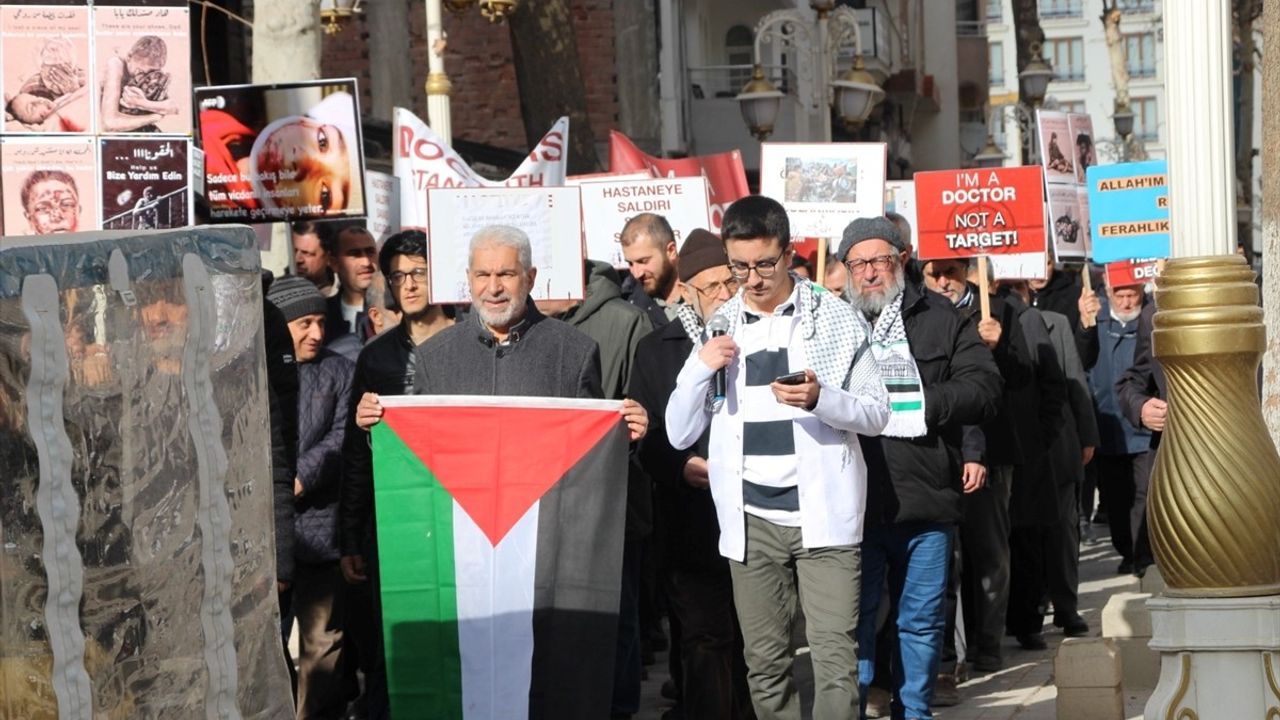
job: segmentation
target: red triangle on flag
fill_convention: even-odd
[[[622,420],[616,411],[569,408],[460,406],[401,406],[385,408],[383,419],[451,495],[495,546],[540,498]]]

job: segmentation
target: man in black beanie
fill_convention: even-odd
[[[672,678],[680,692],[679,705],[684,717],[736,719],[749,716],[750,707],[733,604],[728,562],[717,552],[718,526],[710,492],[706,457],[709,431],[687,450],[676,451],[668,441],[662,419],[679,370],[693,348],[693,338],[702,335],[705,321],[737,291],[738,283],[731,275],[722,240],[704,229],[691,231],[677,258],[683,303],[678,306],[677,319],[639,341],[630,394],[646,408],[656,428],[640,446],[640,462],[655,484],[656,545],[664,553],[661,561],[667,571],[663,587],[674,626],[679,627],[680,677]]]

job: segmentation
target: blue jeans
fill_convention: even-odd
[[[897,606],[898,647],[893,662],[893,690],[892,717],[896,720],[904,718],[933,718],[930,706],[942,651],[945,626],[945,599],[950,551],[956,526],[943,523],[910,522],[866,528],[862,545],[861,615],[857,629],[859,664],[859,680],[862,690],[862,718],[865,714],[866,690],[874,678],[875,666],[876,614],[881,601],[884,576],[888,573],[888,587]]]

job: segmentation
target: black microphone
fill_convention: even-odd
[[[729,324],[728,319],[723,315],[717,314],[707,323],[707,330],[711,338],[722,336],[726,334]],[[722,400],[726,397],[727,367],[723,367],[716,371],[713,379],[714,399],[718,401]]]

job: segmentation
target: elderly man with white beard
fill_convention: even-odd
[[[859,681],[864,690],[873,681],[877,609],[883,600],[897,607],[898,646],[893,663],[893,717],[932,718],[930,705],[941,656],[945,623],[945,593],[951,545],[961,516],[963,469],[961,450],[963,427],[983,423],[997,414],[1002,388],[1000,372],[971,319],[961,316],[943,295],[927,291],[896,226],[886,217],[859,218],[846,227],[837,253],[849,272],[844,296],[872,325],[870,348],[878,363],[890,398],[891,419],[880,437],[860,437],[868,472],[866,526],[862,546],[861,614],[858,625]],[[881,598],[885,575],[892,598]]]

